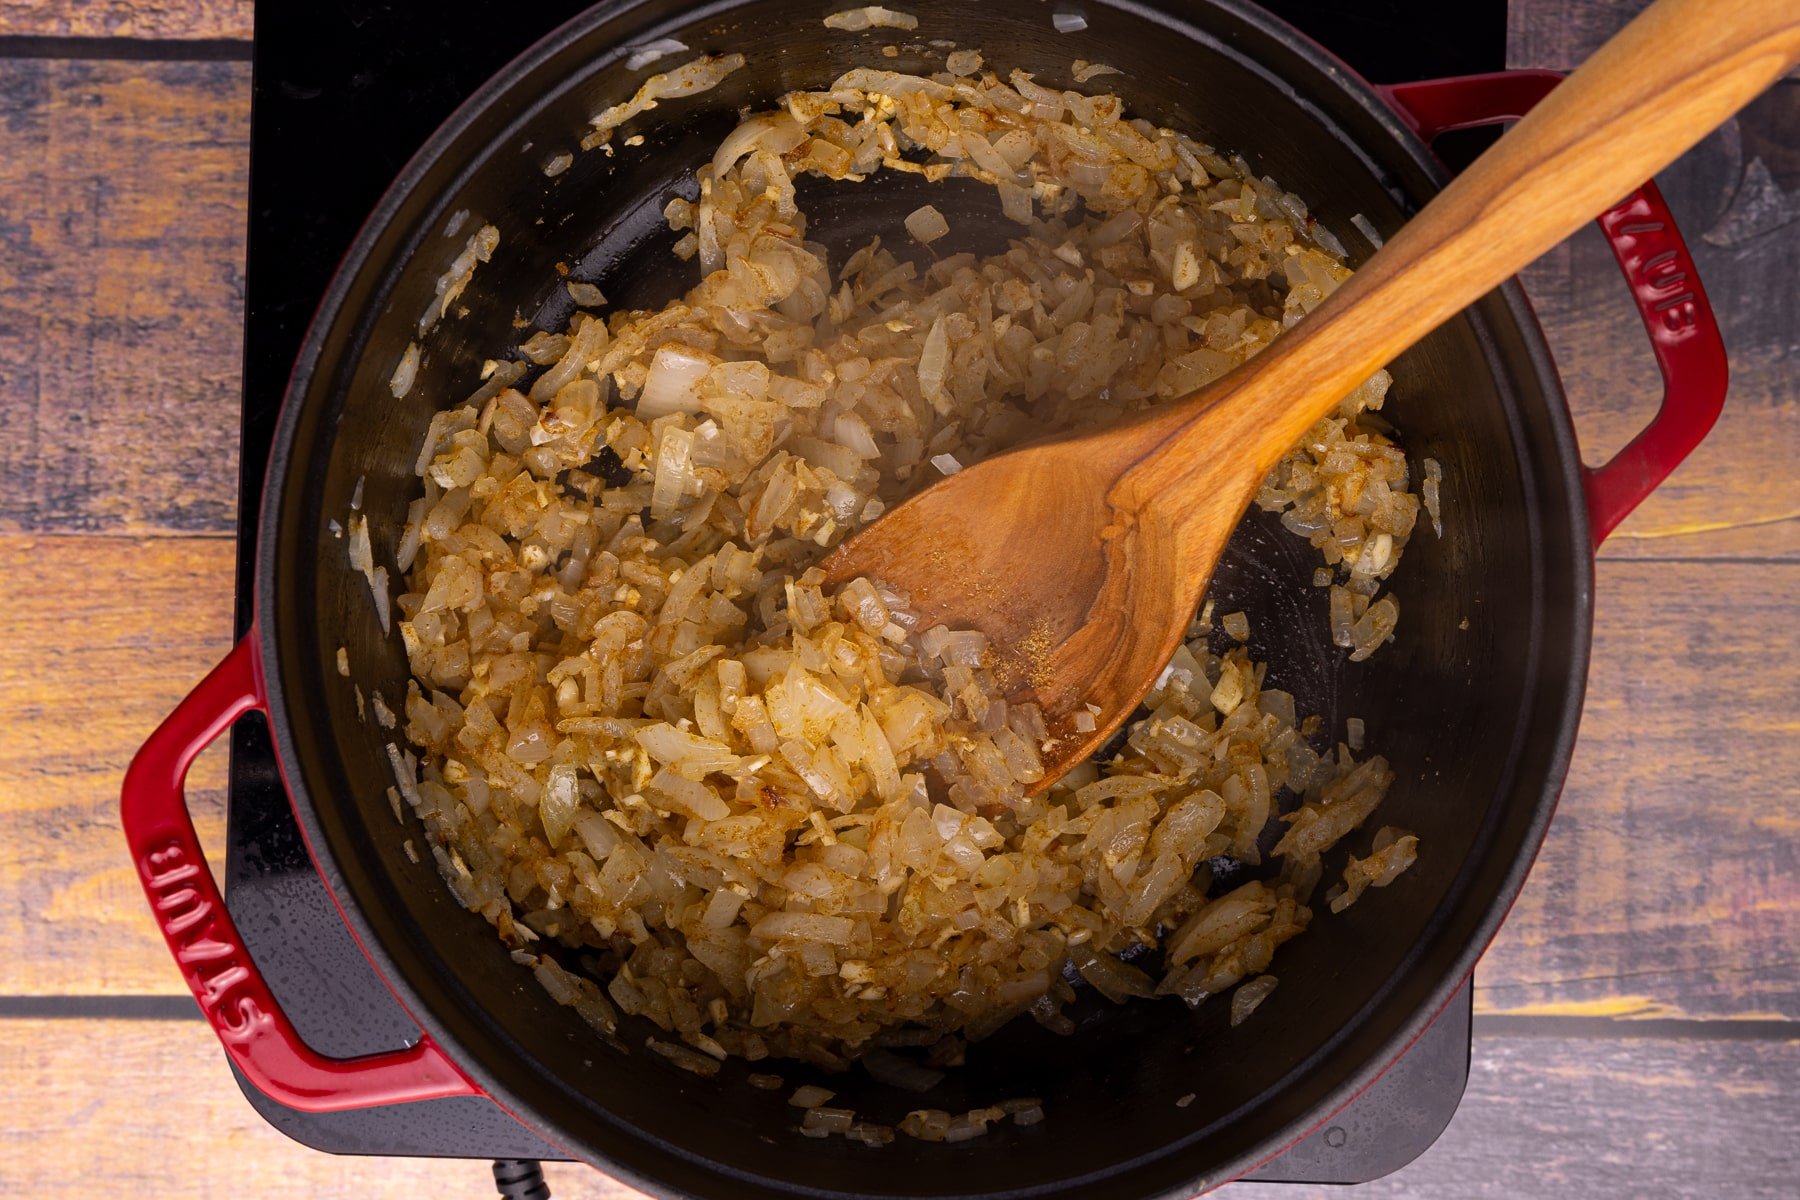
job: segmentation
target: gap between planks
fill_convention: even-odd
[[[140,38],[113,36],[0,35],[0,59],[20,59],[157,62],[250,62],[254,44],[248,40],[229,38]]]

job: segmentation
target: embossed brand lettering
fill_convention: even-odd
[[[1680,333],[1694,328],[1698,320],[1698,310],[1690,297],[1660,314],[1661,323],[1670,333]]]
[[[194,888],[182,887],[177,890],[159,898],[155,906],[160,912],[168,914],[163,921],[165,930],[173,934],[182,934],[208,921],[213,913],[212,905]]]
[[[218,1030],[237,1041],[245,1040],[256,1031],[258,1027],[268,1022],[268,1017],[250,996],[243,996],[232,1004],[220,1008],[217,1012]]]
[[[184,863],[152,876],[148,881],[150,886],[158,889],[194,878],[198,875],[198,868],[191,864]]]
[[[230,957],[236,954],[236,947],[229,943],[214,940],[209,937],[199,937],[183,943],[179,955],[183,962],[211,962]]]
[[[146,863],[152,872],[171,862],[180,865],[187,863],[181,844],[172,841],[147,853],[145,857]],[[150,874],[151,881],[154,886],[159,876]]]
[[[270,1019],[252,997],[240,993],[254,978],[241,959],[241,949],[234,941],[213,936],[217,907],[201,888],[188,882],[204,877],[205,865],[196,861],[178,841],[171,841],[143,854],[139,868],[153,897],[153,907],[196,996],[221,1033],[239,1042],[251,1036]]]
[[[205,1000],[215,1005],[222,1003],[227,997],[231,989],[241,983],[248,982],[249,973],[240,965],[233,964],[209,977],[203,969],[197,968],[194,976],[200,981]]]
[[[1606,213],[1602,220],[1615,242],[1615,248],[1633,292],[1638,296],[1640,305],[1648,305],[1657,338],[1679,338],[1696,327],[1699,319],[1697,295],[1688,285],[1692,278],[1685,257],[1672,242],[1670,233],[1665,223],[1650,219],[1651,208],[1646,197],[1635,196]]]

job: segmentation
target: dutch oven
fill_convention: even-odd
[[[1283,984],[1242,1028],[1228,1027],[1226,1005],[1080,1000],[1069,1038],[1018,1021],[970,1050],[967,1064],[926,1098],[892,1091],[855,1072],[828,1084],[864,1118],[890,1122],[923,1105],[956,1110],[1025,1094],[1044,1098],[1045,1121],[952,1146],[901,1140],[881,1149],[800,1138],[784,1093],[750,1089],[742,1061],[702,1080],[641,1049],[621,1054],[535,985],[489,928],[403,847],[424,833],[389,810],[389,732],[363,719],[335,660],[342,644],[362,691],[402,696],[409,671],[398,634],[383,635],[365,585],[334,532],[358,490],[379,560],[389,562],[418,482],[411,469],[434,405],[468,393],[483,361],[569,316],[558,262],[620,304],[659,306],[694,282],[659,214],[746,108],[766,108],[787,89],[822,86],[852,65],[934,70],[910,51],[885,60],[877,46],[945,38],[1064,87],[1076,56],[1119,67],[1102,82],[1138,114],[1229,150],[1300,195],[1358,262],[1373,252],[1354,215],[1391,234],[1447,181],[1427,143],[1441,131],[1514,119],[1556,84],[1554,74],[1522,72],[1374,88],[1291,28],[1241,0],[1086,0],[1084,32],[1059,34],[1040,0],[909,2],[919,30],[841,34],[819,23],[833,7],[772,0],[603,2],[542,41],[473,96],[409,163],[358,236],[322,301],[289,382],[261,503],[252,630],[150,738],[126,775],[122,819],[148,898],[182,971],[236,1066],[273,1099],[312,1112],[483,1093],[567,1152],[654,1194],[714,1197],[1185,1197],[1241,1175],[1311,1130],[1368,1084],[1415,1039],[1470,973],[1522,884],[1552,813],[1573,745],[1589,659],[1594,547],[1697,443],[1720,411],[1725,356],[1694,266],[1651,184],[1602,216],[1668,384],[1658,416],[1607,465],[1584,468],[1546,342],[1519,287],[1503,286],[1398,359],[1387,409],[1411,457],[1444,465],[1444,536],[1416,536],[1393,586],[1405,614],[1396,643],[1359,665],[1328,645],[1311,549],[1256,514],[1244,520],[1212,586],[1219,603],[1247,609],[1272,676],[1333,729],[1357,715],[1398,773],[1381,818],[1420,834],[1420,860],[1398,882],[1284,947],[1274,968]],[[199,750],[250,709],[266,710],[292,806],[318,868],[361,947],[422,1029],[414,1046],[367,1058],[333,1061],[304,1046],[264,983],[227,915],[185,809],[182,778]],[[672,36],[696,52],[742,51],[749,63],[712,92],[665,103],[624,127],[645,145],[583,154],[553,177],[541,165],[574,148],[590,117],[688,55],[631,68],[631,48]],[[481,222],[499,227],[501,247],[426,344],[420,384],[396,401],[387,383],[438,278]],[[803,202],[834,249],[897,227],[924,185],[885,177],[851,192],[824,187]],[[933,191],[962,213],[993,205],[991,194]],[[790,1084],[818,1076],[781,1064]]]

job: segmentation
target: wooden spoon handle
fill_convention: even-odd
[[[1658,0],[1567,79],[1419,213],[1325,303],[1232,378],[1194,399],[1190,419],[1165,443],[1137,484],[1180,489],[1198,454],[1215,459],[1226,446],[1243,456],[1252,487],[1306,431],[1363,380],[1459,311],[1514,274],[1681,154],[1783,75],[1800,57],[1800,1],[1783,0]]]

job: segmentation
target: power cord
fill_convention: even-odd
[[[550,1191],[547,1185],[539,1162],[533,1160],[511,1159],[500,1159],[493,1162],[493,1174],[498,1194],[508,1200],[550,1200]]]

